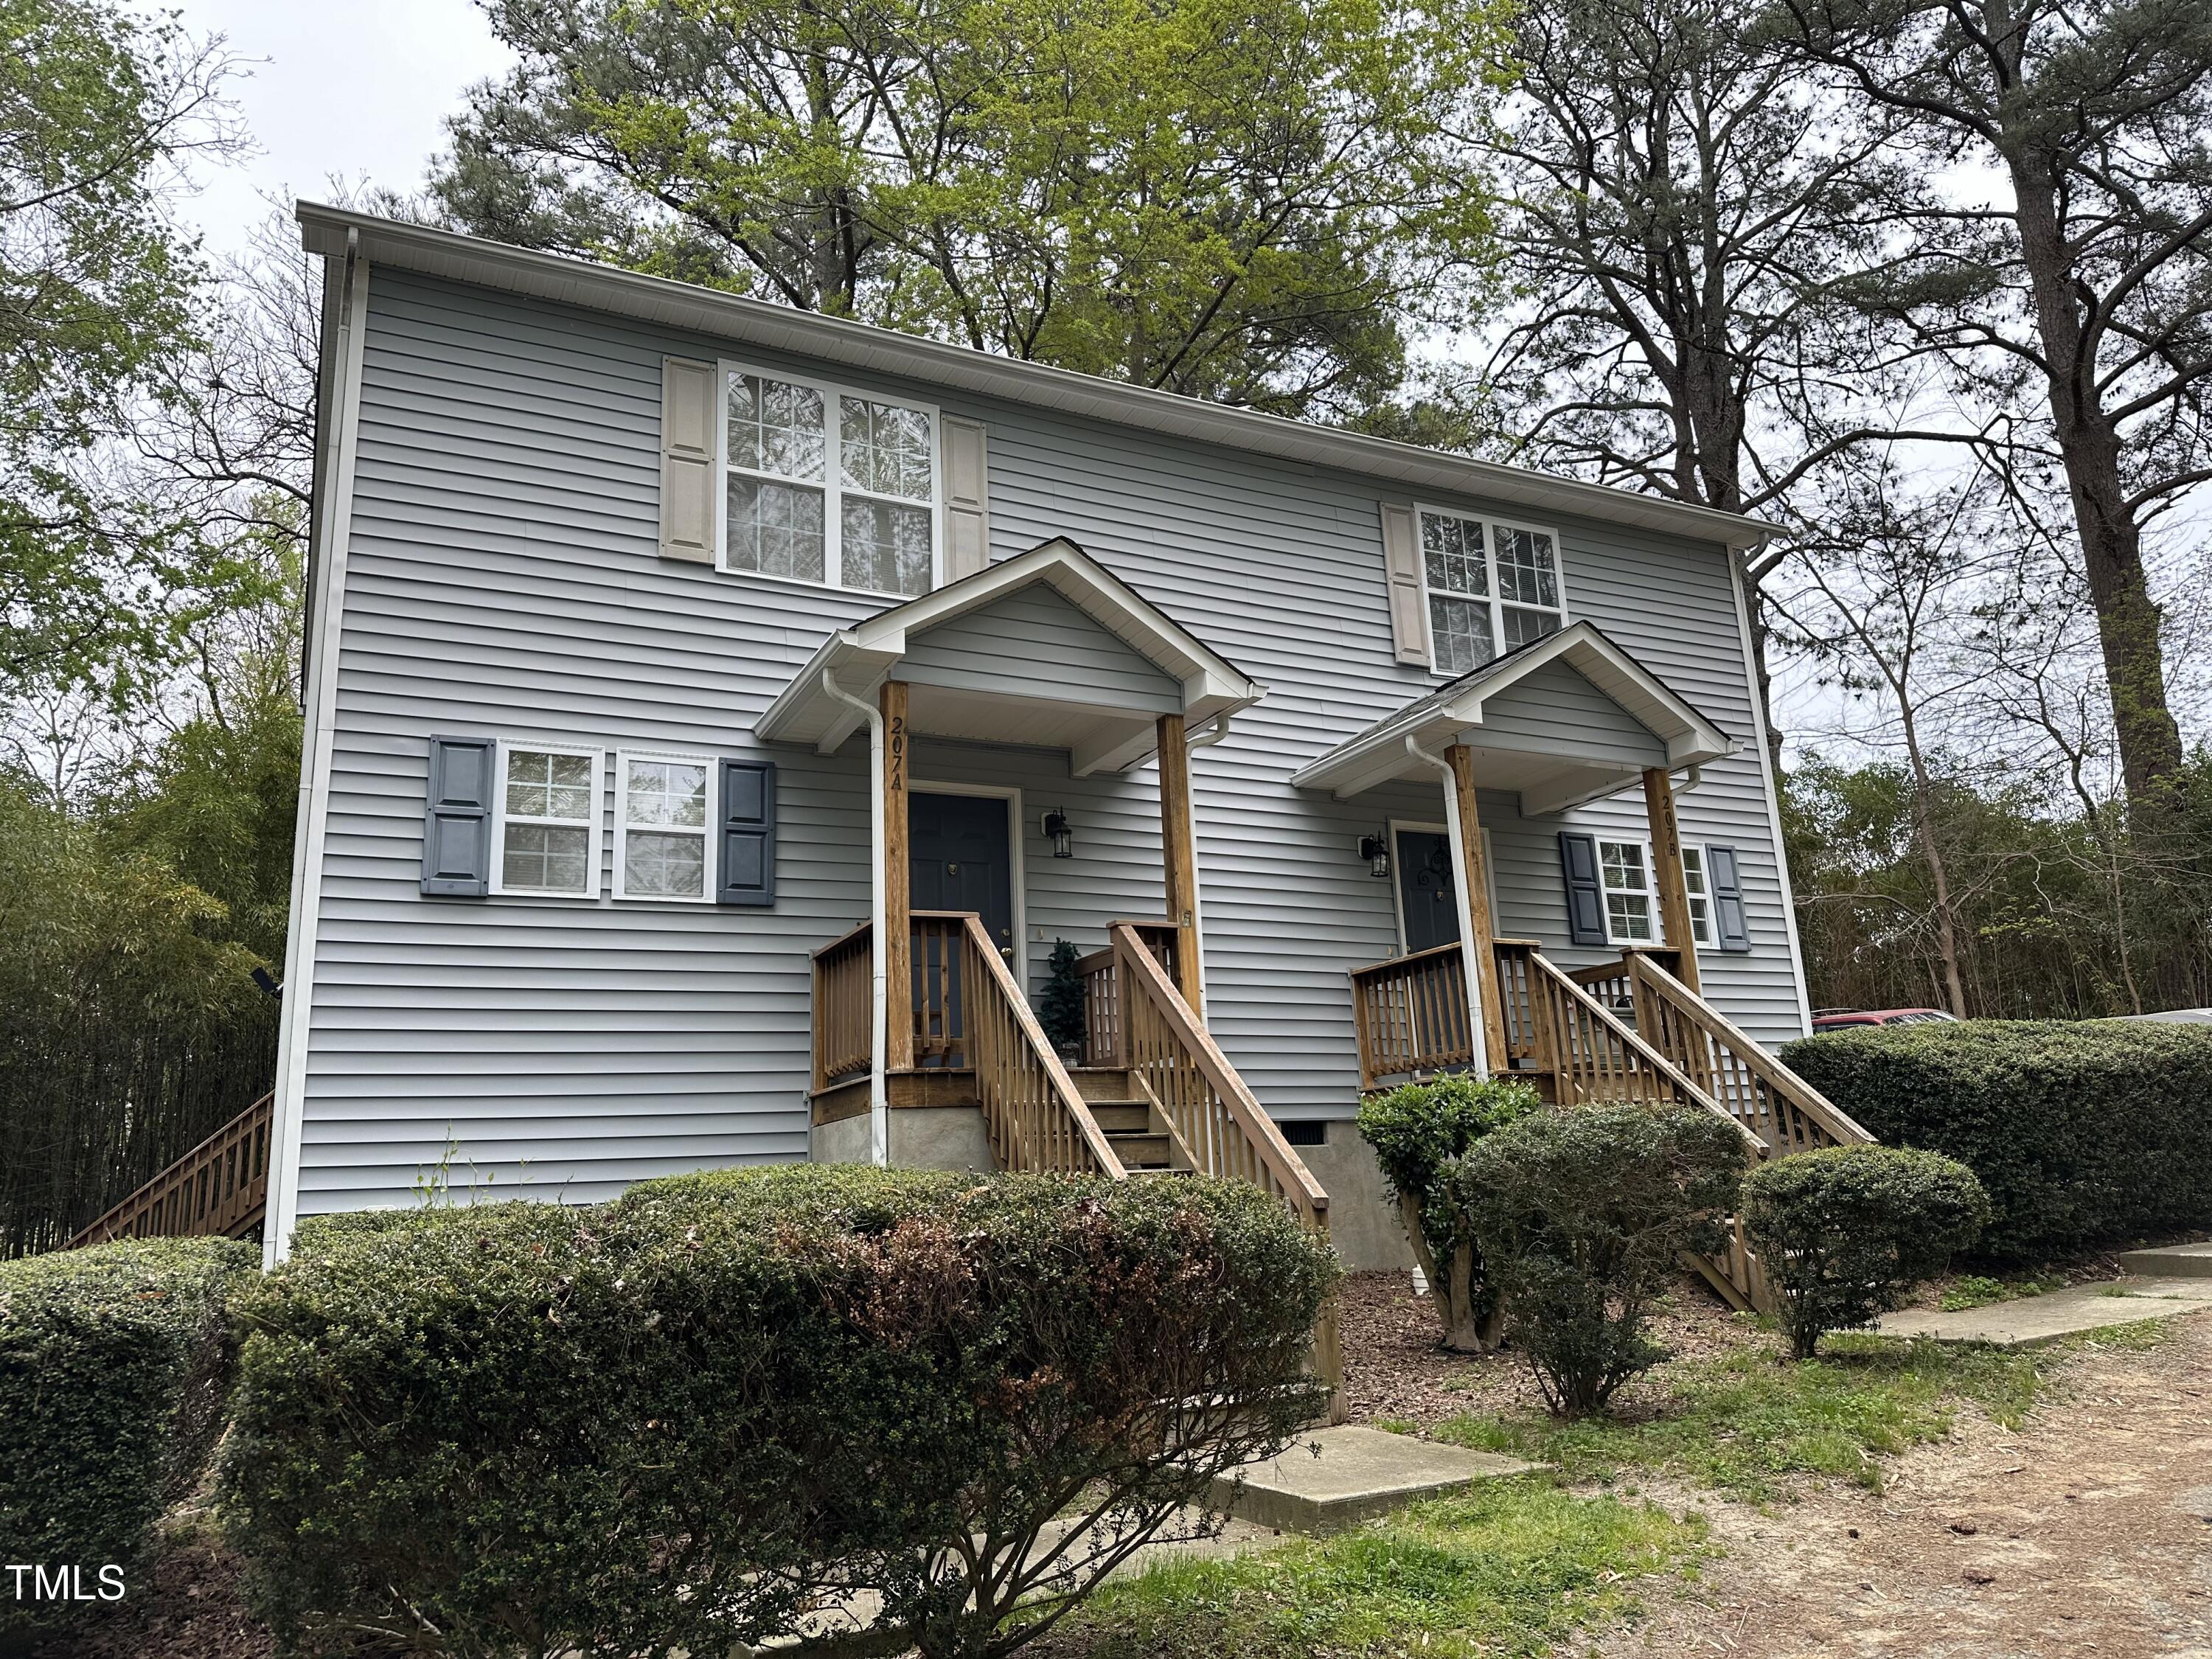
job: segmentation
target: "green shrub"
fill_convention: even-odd
[[[80,1569],[87,1594],[98,1594],[102,1566],[123,1567],[125,1586],[146,1559],[155,1519],[196,1484],[220,1420],[233,1358],[223,1303],[232,1279],[258,1264],[254,1247],[226,1239],[136,1240],[0,1263],[0,1562]],[[35,1586],[27,1577],[0,1599],[0,1645],[100,1606],[28,1599]]]
[[[1784,1060],[1883,1142],[1941,1152],[1972,1169],[1988,1194],[1992,1216],[1977,1252],[1996,1261],[2034,1262],[2154,1234],[2212,1227],[2212,1029],[2104,1021],[2074,1023],[1978,1021],[1861,1030],[1804,1039],[1783,1049]]]
[[[1546,1112],[1521,1119],[1479,1141],[1447,1175],[1457,1200],[1470,1216],[1483,1255],[1504,1296],[1505,1336],[1525,1354],[1554,1413],[1575,1417],[1602,1406],[1620,1385],[1666,1355],[1644,1332],[1650,1304],[1672,1279],[1682,1252],[1709,1253],[1721,1244],[1718,1218],[1733,1206],[1750,1146],[1740,1128],[1705,1109],[1619,1105]]]
[[[413,1212],[379,1228],[304,1228],[295,1255],[243,1307],[248,1334],[222,1496],[256,1602],[285,1641],[307,1653],[344,1652],[367,1638],[427,1653],[716,1651],[788,1632],[808,1606],[862,1588],[883,1592],[887,1618],[930,1655],[1000,1651],[1013,1599],[1030,1593],[1064,1607],[1224,1468],[1284,1446],[1320,1398],[1302,1368],[1334,1269],[1328,1252],[1255,1188],[1200,1179],[1119,1183],[796,1166],[652,1182],[592,1209],[514,1203]],[[1039,1528],[1082,1498],[1066,1551],[1047,1565],[1031,1548]]]
[[[1082,1050],[1087,1034],[1087,994],[1084,977],[1078,967],[1079,954],[1073,942],[1057,939],[1048,959],[1047,979],[1038,996],[1036,1009],[1039,1023],[1056,1050]]]
[[[1467,1213],[1444,1175],[1449,1165],[1491,1131],[1542,1109],[1541,1098],[1531,1085],[1453,1075],[1370,1096],[1363,1101],[1357,1122],[1375,1152],[1383,1176],[1399,1203],[1406,1232],[1431,1287],[1447,1349],[1466,1352],[1485,1352],[1497,1342],[1500,1307]]]
[[[1811,1358],[1822,1334],[1869,1325],[1884,1311],[1900,1306],[1915,1285],[1942,1269],[1954,1254],[1972,1244],[1990,1213],[1986,1195],[1971,1170],[1941,1154],[1875,1145],[1825,1148],[1777,1159],[1753,1170],[1744,1182],[1741,1220],[1782,1299],[1778,1318],[1798,1358]]]

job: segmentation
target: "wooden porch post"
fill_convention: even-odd
[[[886,680],[880,689],[880,708],[884,724],[884,868],[876,874],[884,885],[888,1006],[885,1066],[887,1071],[910,1070],[914,1066],[915,1031],[911,929],[911,878],[909,859],[908,685],[903,682]]]
[[[1460,873],[1466,899],[1466,911],[1472,936],[1463,954],[1465,969],[1479,986],[1489,1066],[1492,1073],[1507,1070],[1510,1063],[1495,952],[1495,927],[1491,912],[1471,750],[1462,743],[1448,747],[1443,754],[1451,769],[1462,843],[1463,868]]]
[[[1678,977],[1693,993],[1700,991],[1696,948],[1682,856],[1682,847],[1668,769],[1657,767],[1644,769],[1643,781],[1654,857],[1655,874],[1664,942],[1678,953]]]
[[[1167,714],[1158,718],[1157,732],[1166,904],[1176,933],[1176,960],[1177,988],[1194,1014],[1203,1015],[1197,928],[1197,881],[1184,716]]]

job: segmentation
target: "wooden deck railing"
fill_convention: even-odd
[[[1115,968],[1115,948],[1110,941],[1111,929],[1124,926],[1133,932],[1174,982],[1176,975],[1176,928],[1171,921],[1110,921],[1109,945],[1079,959],[1077,968],[1084,984],[1085,1016],[1084,1063],[1091,1066],[1123,1065],[1120,978]]]
[[[1410,1079],[1468,1065],[1473,1057],[1463,952],[1455,942],[1351,971],[1362,1090],[1370,1090],[1387,1079]]]
[[[813,1088],[817,1092],[869,1072],[873,1054],[872,925],[866,922],[813,954],[812,1012]]]
[[[1558,1100],[1566,1103],[1662,1100],[1718,1108],[1689,1077],[1528,941],[1498,941],[1496,956],[1510,1056],[1552,1076]]]
[[[70,1249],[124,1238],[193,1236],[243,1236],[261,1221],[265,1212],[274,1095],[266,1095],[70,1239]]]

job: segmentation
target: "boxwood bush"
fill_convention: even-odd
[[[81,1571],[84,1593],[99,1595],[101,1567],[120,1566],[126,1591],[146,1559],[159,1514],[194,1486],[221,1421],[232,1355],[224,1310],[226,1291],[258,1264],[258,1250],[234,1240],[184,1239],[126,1242],[0,1262],[0,1562]],[[97,1610],[104,1603],[55,1602],[31,1595],[37,1585],[26,1574],[20,1600],[12,1582],[0,1598],[0,1648]]]
[[[1983,1183],[1992,1209],[1978,1253],[2000,1261],[2032,1262],[2152,1235],[2212,1226],[2212,1028],[2104,1021],[2071,1023],[1976,1021],[1855,1030],[1803,1039],[1784,1048],[1783,1060],[1886,1144],[1937,1151],[1969,1166]]]
[[[229,1531],[249,1558],[249,1590],[284,1643],[307,1653],[337,1653],[378,1642],[409,1651],[484,1656],[722,1650],[792,1631],[806,1611],[860,1588],[883,1593],[887,1622],[932,1656],[1001,1651],[1017,1600],[1048,1617],[1075,1599],[1227,1467],[1283,1447],[1322,1401],[1304,1366],[1335,1267],[1328,1252],[1255,1188],[1203,1180],[1109,1182],[799,1166],[644,1183],[612,1204],[580,1209],[520,1203],[424,1211],[374,1226],[304,1227],[294,1256],[241,1304],[247,1340],[221,1491]],[[1055,1516],[1073,1528],[1058,1555],[1032,1547]]]
[[[1822,1334],[1870,1325],[1882,1313],[1902,1305],[1914,1286],[1941,1271],[1953,1255],[1973,1244],[1988,1217],[1989,1204],[1979,1182],[1966,1166],[1938,1153],[1886,1146],[1852,1146],[1826,1148],[1781,1158],[1753,1170],[1744,1182],[1740,1215],[1767,1272],[1781,1295],[1780,1324],[1797,1358],[1811,1358]]]

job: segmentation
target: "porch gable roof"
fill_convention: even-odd
[[[1296,787],[1327,790],[1344,800],[1395,779],[1431,777],[1433,770],[1413,749],[1435,752],[1460,743],[1479,751],[1480,786],[1520,792],[1524,813],[1540,817],[1611,793],[1637,781],[1643,767],[1616,742],[1598,742],[1562,723],[1535,739],[1495,717],[1522,691],[1542,687],[1560,668],[1572,671],[1622,718],[1621,726],[1650,736],[1651,759],[1673,769],[1719,760],[1735,747],[1725,733],[1592,623],[1583,621],[1516,648],[1409,702],[1308,763],[1292,776]]]
[[[899,666],[928,632],[1000,604],[1029,588],[1043,586],[1165,678],[1188,729],[1231,715],[1264,696],[1267,690],[1107,569],[1074,541],[1058,537],[1010,560],[994,564],[830,635],[783,689],[756,726],[765,741],[811,744],[820,753],[835,752],[859,729],[863,717],[830,690],[872,702],[885,679],[905,678]],[[1158,708],[1144,697],[1118,697],[1111,688],[1069,684],[1066,696],[1010,696],[978,676],[975,685],[963,688],[939,669],[914,688],[908,720],[915,734],[969,738],[1068,750],[1075,775],[1125,769],[1154,753]],[[1073,681],[1083,670],[1069,663],[1064,670]]]

